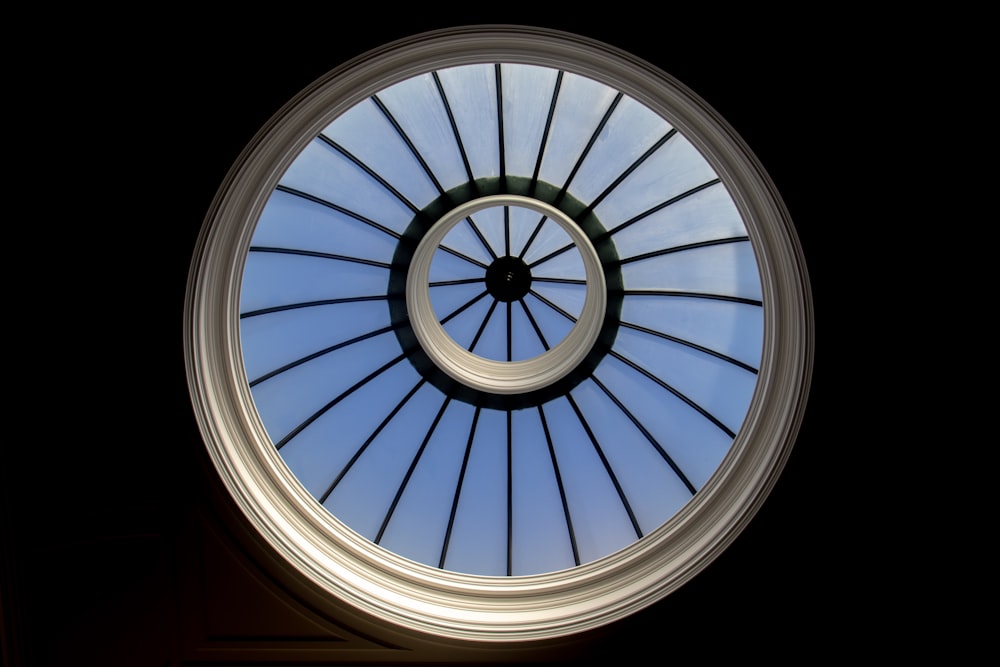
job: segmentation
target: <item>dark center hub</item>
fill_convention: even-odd
[[[531,272],[528,266],[519,258],[511,256],[505,256],[496,259],[487,269],[485,278],[487,290],[495,298],[504,302],[511,302],[523,298],[529,290],[532,282]]]

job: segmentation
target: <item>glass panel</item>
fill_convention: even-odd
[[[555,448],[575,532],[581,563],[589,562],[634,542],[636,535],[626,511],[595,449],[567,400],[560,398],[547,403],[544,408]],[[606,447],[612,443],[601,443]]]
[[[651,288],[672,289],[733,296],[760,300],[762,297],[758,267],[749,241],[692,249],[622,265],[622,275],[627,289]]]
[[[443,188],[449,190],[469,180],[452,126],[432,75],[424,74],[401,82],[377,94],[380,99],[400,125]]]
[[[551,459],[537,411],[532,409],[513,412],[513,542],[512,575],[543,573],[569,568],[575,564],[566,521]]]
[[[331,494],[325,505],[331,512],[358,533],[374,541],[408,469],[443,400],[441,393],[426,383],[389,423],[366,450]],[[395,406],[396,402],[383,401],[374,391],[374,386],[371,392],[366,392],[368,402],[381,406],[384,419]],[[408,391],[413,385],[404,385]]]
[[[620,257],[624,258],[656,250],[712,240],[746,236],[747,232],[742,219],[732,200],[722,184],[718,183],[678,201],[614,233],[612,237]]]
[[[618,333],[615,350],[638,365],[666,382],[724,424],[733,432],[738,430],[742,422],[756,383],[756,375],[746,370],[718,358],[679,344],[622,327]]]
[[[588,421],[623,489],[643,533],[647,534],[667,520],[692,498],[692,494],[663,458],[621,409],[593,382],[585,382],[573,390],[572,394],[584,415],[596,416]],[[627,397],[615,396],[623,403]]]
[[[507,482],[506,413],[494,410],[483,410],[479,418],[463,484],[444,569],[482,575],[505,575],[507,566]]]
[[[732,444],[732,438],[717,426],[672,394],[630,367],[611,357],[606,357],[596,370],[595,376],[626,404],[629,409],[661,445],[695,487],[700,489],[717,468]]]
[[[499,176],[499,127],[498,123],[496,83],[493,65],[468,65],[440,70],[438,74],[455,118],[464,147],[475,178]]]
[[[506,166],[508,174],[529,177],[533,175],[539,157],[545,125],[558,73],[553,69],[534,66],[505,64],[501,66],[502,79]]]
[[[636,296],[630,295],[625,297],[622,308],[622,320],[687,340],[741,361],[755,368],[759,367],[763,342],[763,307],[720,300],[662,296]]]
[[[630,98],[625,97],[618,104],[608,122],[600,134],[570,185],[569,192],[582,201],[593,201],[638,159],[669,131],[670,125],[659,116]]]
[[[300,190],[375,221],[397,232],[403,232],[414,216],[414,211],[348,159],[318,139],[307,146],[289,167],[281,180],[281,185]]]
[[[267,202],[255,229],[251,245],[256,246],[282,247],[331,253],[391,263],[398,241],[386,232],[330,208],[292,194],[276,190]]]
[[[373,101],[368,101],[354,106],[323,130],[323,134],[335,141],[389,183],[419,209],[423,208],[441,194],[430,180],[425,171],[415,158],[412,152]]]
[[[601,119],[615,97],[615,91],[595,81],[573,74],[566,74],[563,79],[540,174],[541,180],[561,188],[565,184],[591,136],[597,128]],[[539,109],[539,113],[547,113],[547,108]]]
[[[459,474],[474,410],[472,406],[458,401],[450,402],[416,466],[380,543],[384,547],[400,555],[435,567],[439,565],[452,505],[457,487]]]
[[[606,228],[612,229],[631,218],[671,199],[693,188],[704,184],[716,178],[716,174],[692,144],[680,135],[674,135],[609,194],[594,210]]]

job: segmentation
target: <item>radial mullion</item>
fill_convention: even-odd
[[[690,189],[648,209],[610,230],[605,232],[595,239],[595,243],[598,243],[657,212],[705,189],[715,185],[721,183],[720,179],[716,178]]]
[[[471,353],[478,343],[486,328],[487,324],[491,318],[499,302],[495,299],[490,306],[471,343],[468,349]]]
[[[629,322],[621,321],[620,326],[634,330],[682,345],[719,359],[748,371],[756,375],[758,373],[758,369],[748,364],[717,351],[678,337]]]
[[[483,277],[459,279],[441,281],[435,281],[428,283],[428,287],[433,287],[452,286],[485,282],[485,278]]]
[[[391,264],[374,260],[348,256],[338,254],[315,251],[287,248],[256,246],[251,246],[247,252],[253,252],[291,255],[312,257],[340,261],[363,264],[380,268],[391,269]]]
[[[499,177],[500,179],[501,191],[507,192],[507,178],[505,158],[505,146],[503,116],[501,67],[500,63],[496,63],[494,67],[498,132]]]
[[[699,292],[695,292],[665,289],[625,289],[620,292],[625,296],[656,296],[690,298],[727,301],[757,306],[762,306],[763,302],[758,299],[754,299],[729,295]]]
[[[445,194],[445,190],[412,141],[390,111],[378,97],[377,95],[373,95],[371,99],[407,146],[414,157],[419,163],[440,194]]]
[[[355,156],[347,149],[325,135],[320,134],[319,138],[330,147],[338,152],[379,183],[384,188],[392,194],[415,214],[420,214],[421,210],[393,186],[383,177],[359,158]]]
[[[451,400],[451,396],[446,396],[440,408],[421,443],[389,507],[374,541],[378,545],[401,497],[424,451],[443,415]]]
[[[510,226],[510,206],[503,206],[504,224],[504,232],[505,252],[505,256],[511,256],[511,239],[510,235],[511,231]]]
[[[442,244],[437,247],[443,251],[468,262],[484,270],[488,268],[488,265],[459,251]],[[494,259],[496,258],[495,254],[491,253]],[[484,245],[485,243],[485,239],[483,239]]]
[[[320,357],[359,342],[361,342],[382,334],[392,331],[396,327],[393,325],[390,325],[371,331],[314,352],[306,356],[277,368],[254,380],[248,383],[251,388],[284,372]]]
[[[374,228],[387,234],[398,240],[402,238],[401,234],[373,220],[351,210],[334,203],[297,189],[282,185],[277,185],[276,190],[302,198],[317,204],[336,211]]]
[[[539,338],[539,339],[545,350],[549,350],[550,348],[539,326],[523,298],[518,300],[529,321]]]
[[[363,443],[346,464],[319,499],[320,504],[324,504],[332,492],[353,466],[368,447],[400,411],[404,406],[426,382],[426,378],[421,378],[389,413]]]
[[[555,451],[548,425],[542,405],[538,405],[537,408],[541,422],[552,464],[557,486],[559,493],[565,518],[572,549],[575,565],[580,565],[580,560],[578,548],[569,507],[559,468]]]
[[[566,397],[600,459],[615,489],[631,522],[637,538],[641,538],[643,534],[634,513],[621,485],[596,437],[576,402],[570,393],[566,393]]]
[[[436,71],[431,73],[436,87],[448,118],[459,151],[466,171],[468,180],[475,187],[475,180],[459,129],[442,83],[440,79],[439,75]]]
[[[624,96],[623,92],[618,92],[606,111],[598,125],[595,129],[577,160],[565,182],[557,196],[554,203],[557,207],[568,191],[569,187],[582,165],[610,118],[616,108]]]
[[[735,433],[713,415],[678,390],[673,387],[660,378],[654,375],[649,371],[641,367],[636,363],[628,359],[618,352],[612,349],[609,354],[654,382],[681,400],[689,406],[714,424],[729,436],[735,438]]]
[[[532,282],[539,282],[563,284],[582,285],[586,286],[587,282],[585,279],[559,278],[538,276],[532,276]]]
[[[291,310],[321,306],[382,300],[386,300],[388,296],[384,294],[374,295],[348,297],[300,302],[258,309],[241,313],[239,317],[242,319]]]
[[[561,69],[558,73],[552,95],[542,136],[540,141],[536,163],[532,177],[531,184],[531,191],[534,195],[538,180],[540,170],[552,125],[557,102],[561,89],[564,73]]]
[[[477,425],[481,410],[481,406],[477,406],[474,413],[459,475],[456,486],[456,489],[450,513],[442,548],[438,568],[443,569],[461,493],[476,430]]]
[[[512,339],[513,335],[512,330],[512,302],[508,301],[506,304],[506,335],[507,345],[506,350],[508,362],[512,361]]]
[[[641,433],[660,455],[663,459],[693,496],[697,490],[673,459],[635,416],[594,374],[589,377],[626,416]]]
[[[749,241],[749,236],[740,236],[721,239],[716,239],[687,244],[658,250],[620,259],[615,263],[622,265],[634,262],[684,251],[708,247]]]
[[[276,444],[276,449],[280,450],[285,445],[293,438],[340,402],[357,390],[387,370],[407,357],[412,353],[412,349],[407,349],[402,353],[374,371],[350,387],[314,413]]]

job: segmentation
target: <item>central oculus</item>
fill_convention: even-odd
[[[522,299],[529,291],[532,280],[531,271],[525,262],[520,258],[508,255],[496,259],[487,269],[485,279],[487,289],[494,298],[503,302],[512,302]]]
[[[528,197],[506,194],[477,198],[454,208],[434,223],[418,243],[407,271],[405,294],[409,323],[417,340],[431,362],[448,376],[472,389],[492,394],[512,395],[536,391],[551,386],[577,368],[588,355],[602,329],[607,303],[607,289],[603,267],[592,242],[583,230],[566,214],[550,204]],[[530,209],[554,221],[565,231],[580,254],[585,271],[586,294],[581,312],[567,335],[557,344],[538,356],[519,361],[503,362],[481,357],[458,345],[446,332],[436,316],[429,294],[429,272],[434,254],[449,231],[458,223],[476,212],[492,207],[520,207]],[[509,303],[519,300],[528,293],[532,283],[532,272],[521,259],[509,255],[495,259],[487,268],[485,279],[487,290],[498,301]]]

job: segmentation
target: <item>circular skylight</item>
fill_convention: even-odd
[[[288,104],[245,152],[210,210],[189,283],[188,344],[191,387],[208,447],[229,490],[273,546],[318,587],[406,627],[466,639],[511,640],[561,635],[605,623],[660,599],[707,564],[745,525],[779,474],[801,417],[811,366],[811,318],[807,281],[792,227],[767,177],[728,126],[681,84],[628,54],[562,32],[510,27],[481,27],[430,33],[387,46],[334,71]]]

